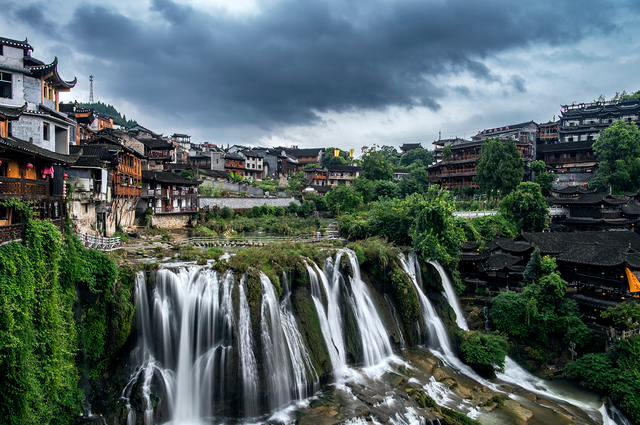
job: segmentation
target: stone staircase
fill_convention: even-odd
[[[339,238],[340,236],[338,228],[338,223],[336,222],[331,222],[325,229],[325,237],[334,238]]]

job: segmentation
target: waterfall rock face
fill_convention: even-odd
[[[488,382],[457,358],[449,333],[451,326],[467,326],[450,282],[437,263],[432,264],[443,280],[444,295],[435,291],[441,307],[456,314],[447,318],[448,329],[425,291],[422,268],[415,253],[400,254],[387,270],[402,273],[402,286],[390,287],[398,282],[362,273],[355,252],[342,248],[320,266],[309,259],[301,259],[306,275],[302,278],[292,273],[274,283],[259,270],[249,269],[240,277],[230,270],[220,273],[207,266],[164,265],[147,283],[142,272],[136,279],[137,344],[131,353],[131,375],[121,397],[128,410],[127,424],[204,425],[219,423],[291,422],[291,416],[281,415],[294,410],[294,404],[315,395],[306,411],[336,419],[340,410],[351,411],[348,400],[336,401],[338,406],[326,406],[318,402],[320,385],[332,382],[329,399],[343,388],[349,399],[365,403],[355,409],[359,415],[353,423],[365,423],[368,418],[391,423],[425,423],[424,417],[437,422],[432,412],[423,410],[420,416],[414,408],[426,406],[428,394],[431,402],[456,408],[463,405],[463,413],[473,414],[478,406],[464,405],[466,399],[485,397],[483,404],[505,385],[517,386],[555,401],[564,401],[586,410],[591,409],[556,392],[548,383],[532,376],[507,358],[505,374],[498,374],[499,383]],[[401,350],[412,341],[427,346],[436,359],[407,351],[402,356],[411,357],[427,374],[427,379],[418,385],[416,369],[394,356],[394,350]],[[418,315],[411,316],[402,313],[397,287],[409,290]],[[482,390],[455,384],[454,375],[481,384]],[[387,368],[393,360],[403,363],[392,372]]]
[[[350,250],[340,250],[334,257],[327,259],[322,269],[310,260],[306,264],[309,280],[300,279],[292,288],[284,275],[281,297],[267,276],[260,272],[238,277],[231,271],[221,274],[205,266],[172,267],[168,265],[156,273],[154,282],[145,282],[141,274],[136,289],[138,344],[132,355],[136,367],[123,394],[128,406],[130,423],[140,422],[140,415],[129,401],[141,395],[144,424],[162,423],[170,419],[172,424],[211,423],[228,418],[258,420],[293,402],[313,395],[321,381],[328,382],[332,376],[340,376],[352,365],[374,366],[393,353],[389,332],[399,332],[398,328],[390,330],[380,317],[380,309],[385,308],[385,314],[393,314],[392,306],[387,305],[381,295],[376,297],[362,278],[356,255]]]

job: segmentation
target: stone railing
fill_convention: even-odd
[[[470,219],[478,217],[491,216],[495,215],[500,211],[494,210],[487,210],[483,211],[462,211],[454,212],[455,217],[464,218]]]

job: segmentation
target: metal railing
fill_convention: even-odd
[[[464,218],[470,219],[473,218],[496,215],[499,211],[497,210],[486,210],[484,211],[462,211],[454,212],[455,217]]]
[[[110,251],[121,248],[122,244],[120,237],[109,238],[89,235],[81,233],[77,233],[78,237],[85,247],[103,251]]]
[[[158,214],[181,213],[186,212],[197,212],[198,210],[197,206],[175,207],[170,206],[166,206],[164,207],[155,207],[155,213]]]

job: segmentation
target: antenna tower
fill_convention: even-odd
[[[93,86],[94,76],[92,75],[89,76],[90,84],[90,94],[89,103],[93,103],[94,101],[93,90]]]

